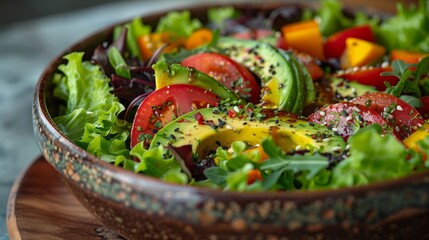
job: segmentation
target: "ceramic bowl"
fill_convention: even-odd
[[[92,35],[76,44],[63,53],[48,66],[38,81],[35,94],[33,111],[35,136],[45,158],[58,172],[68,187],[82,204],[104,224],[129,239],[182,239],[186,240],[219,239],[350,239],[429,239],[429,172],[424,172],[399,179],[366,186],[336,190],[308,192],[282,192],[248,193],[226,192],[195,187],[174,185],[147,176],[135,174],[107,163],[84,151],[63,135],[52,119],[57,113],[59,102],[53,98],[51,79],[57,68],[63,61],[61,57],[70,51],[84,51],[89,53],[111,35],[113,26]],[[270,9],[276,8],[279,4],[267,4],[263,6],[254,4],[243,4],[235,6],[241,10]],[[190,8],[193,15],[205,20],[203,14],[209,5]],[[153,24],[164,12],[142,17],[145,23]]]

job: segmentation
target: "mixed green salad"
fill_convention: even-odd
[[[237,191],[260,191],[330,189],[367,184],[400,177],[429,169],[429,122],[429,6],[427,1],[420,1],[418,7],[398,5],[396,15],[388,18],[371,17],[359,12],[352,13],[343,9],[339,1],[323,0],[318,11],[288,6],[269,11],[255,10],[238,10],[230,6],[207,9],[207,23],[193,18],[189,11],[168,12],[156,25],[149,26],[139,18],[115,28],[111,39],[98,46],[91,55],[75,52],[68,54],[52,80],[55,85],[54,96],[64,101],[55,122],[65,135],[82,148],[105,161],[132,171],[175,183]]]

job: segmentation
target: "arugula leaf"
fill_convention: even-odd
[[[311,178],[315,176],[321,169],[326,169],[328,166],[328,161],[327,157],[325,157],[319,154],[309,155],[302,155],[297,154],[293,155],[285,155],[282,160],[275,160],[271,159],[264,162],[261,167],[262,170],[270,170],[274,171],[279,170],[291,170],[295,173],[305,171],[309,171],[306,175],[307,178]]]
[[[415,72],[415,77],[416,79],[420,79],[426,75],[428,75],[429,73],[429,57],[425,57],[417,64],[417,68]]]
[[[409,64],[401,60],[396,60],[392,62],[392,72],[384,72],[380,75],[385,76],[394,76],[399,79],[398,83],[394,87],[386,83],[387,88],[385,92],[393,95],[400,98],[414,107],[419,107],[423,104],[420,99],[422,96],[422,90],[425,92],[427,77],[429,73],[429,57],[424,57],[417,65],[413,64]]]
[[[273,187],[280,179],[282,175],[286,174],[286,169],[278,169],[278,170],[270,172],[264,179],[263,183],[262,184],[263,188],[266,190],[273,188]],[[284,184],[288,186],[286,186],[282,188],[289,190],[294,188],[292,184]],[[283,178],[290,179],[290,177],[289,177],[285,177]],[[292,178],[294,177],[292,176],[291,176]],[[286,181],[289,182],[291,181]]]
[[[281,150],[274,142],[273,138],[269,138],[262,141],[262,145],[264,150],[270,158],[262,163],[260,169],[268,173],[268,176],[264,179],[263,186],[265,189],[269,189],[281,180],[282,175],[289,176],[284,178],[288,187],[285,189],[290,189],[293,184],[290,183],[294,181],[293,174],[300,174],[308,180],[312,178],[324,169],[328,167],[329,163],[327,157],[316,154],[312,155],[306,154],[302,155],[298,154],[292,155],[284,155]]]
[[[204,171],[204,175],[208,178],[208,180],[218,185],[223,186],[226,184],[227,177],[228,173],[227,171],[219,167],[211,167],[213,168],[209,168]]]
[[[263,149],[268,156],[269,156],[271,160],[276,161],[281,161],[283,160],[285,155],[284,155],[282,151],[277,145],[272,138],[267,138],[262,141],[262,145]]]
[[[415,108],[419,108],[423,106],[423,105],[422,101],[418,98],[413,96],[407,95],[401,95],[400,98],[402,100]]]

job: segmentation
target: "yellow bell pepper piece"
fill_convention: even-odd
[[[356,38],[346,38],[346,48],[340,60],[342,69],[346,69],[352,67],[359,66],[363,66],[375,61],[380,58],[386,53],[386,49],[382,46],[375,43],[360,39]]]
[[[429,122],[427,122],[420,128],[412,134],[402,141],[407,148],[414,149],[415,151],[419,151],[419,149],[417,143],[419,141],[424,139],[425,137],[429,136]]]
[[[175,36],[176,35],[166,32],[161,33],[155,33],[139,36],[137,39],[138,45],[140,49],[141,54],[144,60],[148,59],[154,54],[156,50],[163,46],[165,44],[169,44],[165,49],[164,47],[163,53],[167,53],[175,51],[178,47],[183,45],[184,40]]]
[[[306,53],[314,57],[316,57],[322,60],[324,59],[323,46],[323,39],[317,22],[313,20],[284,25],[281,29],[281,31],[287,46],[300,52]]]

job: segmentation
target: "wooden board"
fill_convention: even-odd
[[[65,186],[55,170],[41,156],[29,167],[15,183],[10,194],[8,204],[7,219],[8,231],[11,239],[44,239],[123,239],[100,223],[83,207],[69,190]]]

